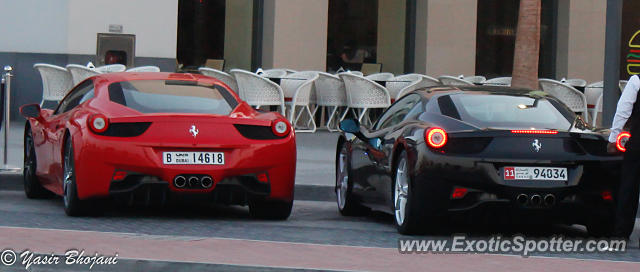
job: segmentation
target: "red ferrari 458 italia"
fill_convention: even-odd
[[[221,82],[213,78],[195,74],[151,73],[111,73],[92,77],[80,83],[72,89],[54,110],[42,109],[36,104],[23,105],[19,111],[27,120],[24,136],[24,189],[28,198],[45,197],[53,193],[63,196],[65,212],[72,216],[88,214],[93,211],[95,201],[109,198],[136,203],[142,202],[148,204],[162,203],[172,198],[205,198],[218,203],[248,205],[252,217],[272,219],[287,219],[292,209],[296,159],[295,135],[288,121],[278,113],[256,111]]]

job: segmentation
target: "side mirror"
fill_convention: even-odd
[[[41,109],[39,104],[28,104],[20,107],[20,111],[21,115],[28,119],[29,118],[40,118],[41,116]]]
[[[360,125],[358,120],[356,119],[346,119],[342,121],[341,121],[339,125],[340,129],[345,132],[355,134],[359,134],[360,132]]]

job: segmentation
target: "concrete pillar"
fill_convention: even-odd
[[[229,70],[235,68],[251,70],[251,57],[253,13],[253,0],[226,0],[225,11],[225,27],[224,48],[225,70]]]
[[[312,1],[300,0],[265,0],[264,7],[264,19],[262,60],[263,68],[289,68],[297,70],[315,70],[324,71],[326,67],[327,39],[328,0],[316,0]]]
[[[477,12],[477,0],[417,0],[417,7],[415,59],[416,72],[433,76],[448,75],[475,75],[475,69]]]
[[[558,35],[556,69],[557,78],[581,78],[590,82],[603,81],[605,43],[606,9],[606,1],[598,0],[568,0],[564,1],[559,1],[558,18]]]
[[[390,0],[378,0],[377,53],[377,62],[382,64],[382,71],[401,75],[404,71],[405,31],[406,17],[406,1]]]

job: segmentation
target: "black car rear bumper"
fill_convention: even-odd
[[[526,219],[573,223],[583,223],[593,217],[612,216],[613,197],[619,184],[621,160],[538,161],[534,160],[491,160],[478,158],[450,156],[423,150],[425,156],[418,156],[414,165],[414,188],[429,201],[429,208],[434,212],[445,212],[450,215],[459,214],[467,218],[475,218],[479,215],[518,217]],[[502,174],[504,166],[527,166],[568,167],[568,181],[509,181],[504,179]],[[461,192],[465,192],[463,196],[453,194],[456,188]],[[532,197],[539,197],[539,202],[532,200]]]

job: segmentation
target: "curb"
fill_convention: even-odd
[[[335,195],[333,186],[311,185],[297,184],[294,189],[295,200],[316,201],[335,201]],[[10,173],[4,173],[0,175],[0,191],[23,191],[22,178],[22,174]]]
[[[123,258],[118,260],[117,264],[105,265],[96,265],[89,269],[89,265],[79,264],[65,264],[65,260],[63,255],[54,255],[60,258],[60,263],[47,265],[35,264],[29,269],[36,271],[47,271],[60,270],[72,272],[89,271],[103,272],[122,271],[170,271],[179,272],[202,271],[245,271],[249,272],[256,271],[321,271],[321,270],[280,267],[269,267],[263,266],[241,265],[202,263],[180,262],[175,262],[156,260],[140,260]],[[25,267],[21,264],[17,263],[11,266],[4,266],[2,271],[13,272],[21,272],[25,271]]]

